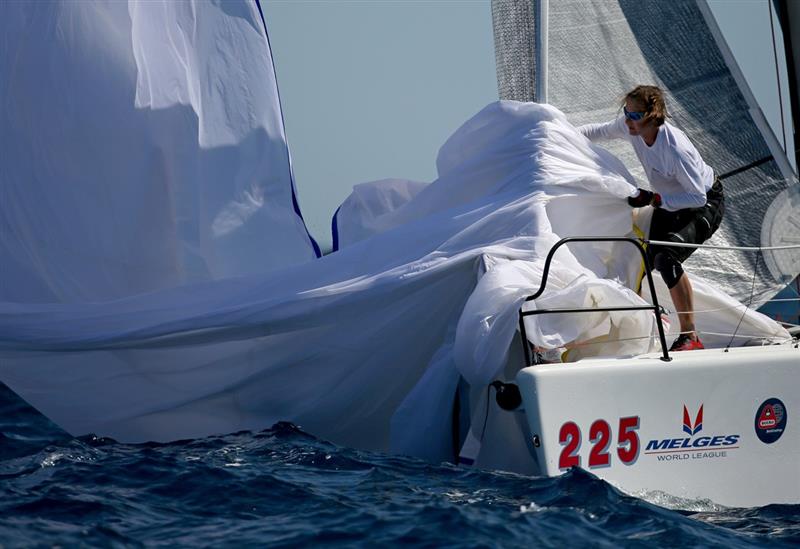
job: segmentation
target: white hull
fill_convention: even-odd
[[[557,476],[574,464],[633,494],[661,491],[683,498],[706,499],[727,506],[751,507],[775,503],[800,503],[800,349],[795,345],[702,350],[672,354],[673,360],[667,364],[654,354],[627,359],[592,359],[569,364],[545,364],[522,369],[517,376],[532,440],[538,440],[538,446],[532,445],[540,474]]]

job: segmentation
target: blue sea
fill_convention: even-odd
[[[748,509],[726,509],[705,501],[679,501],[663,495],[649,502],[625,495],[598,478],[579,470],[554,478],[538,478],[493,471],[483,471],[339,447],[304,432],[299,426],[281,423],[269,429],[166,444],[122,444],[100,437],[70,437],[0,384],[0,547],[59,546],[356,546],[409,544],[434,547],[528,547],[669,545],[674,546],[779,547],[800,545],[800,505],[777,505]]]

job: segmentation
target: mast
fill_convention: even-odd
[[[792,120],[791,128],[794,136],[794,148],[795,165],[800,172],[800,133],[797,128],[800,123],[800,2],[787,0],[773,0],[783,35],[783,43],[785,52],[789,83]]]
[[[536,48],[535,100],[536,102],[543,103],[548,103],[548,45],[549,27],[548,23],[549,17],[549,0],[539,0],[535,2],[535,22],[536,30],[535,34]]]
[[[492,0],[491,5],[499,99],[529,102],[537,100],[536,82],[538,56],[536,36],[536,0]]]

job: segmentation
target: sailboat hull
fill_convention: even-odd
[[[672,354],[672,362],[663,362],[655,354],[626,359],[592,359],[569,364],[548,364],[524,368],[517,377],[540,471],[547,476],[557,476],[571,467],[582,467],[626,492],[637,496],[659,491],[686,499],[707,499],[726,506],[752,507],[775,503],[800,503],[800,350],[796,345],[704,350]]]

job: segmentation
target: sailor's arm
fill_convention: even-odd
[[[582,125],[577,128],[581,133],[591,141],[595,141],[607,139],[625,138],[629,133],[624,122],[624,116],[617,119],[606,123],[588,124]]]

